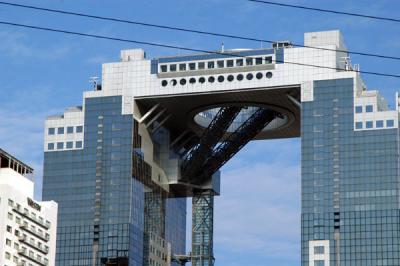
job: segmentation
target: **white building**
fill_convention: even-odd
[[[56,239],[57,221],[57,213],[58,207],[55,201],[39,202],[33,200],[34,192],[34,183],[25,176],[34,170],[18,160],[1,149],[0,150],[0,265],[3,266],[55,266]]]

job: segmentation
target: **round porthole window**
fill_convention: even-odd
[[[213,76],[211,76],[208,78],[208,82],[213,83],[214,83],[215,79]]]
[[[163,80],[161,83],[163,87],[166,87],[168,85],[168,81],[167,80]]]
[[[177,84],[177,80],[176,79],[172,79],[170,82],[170,83],[172,86],[176,86]]]
[[[190,78],[189,81],[190,84],[192,84],[196,83],[196,79],[194,78]]]
[[[237,77],[238,82],[239,81],[242,81],[244,77],[242,74],[239,74]]]
[[[204,82],[205,84],[205,78],[204,77],[200,77],[199,80],[199,82],[203,84]]]
[[[222,75],[218,77],[218,82],[220,82],[220,83],[224,81],[225,77],[224,79],[224,75],[223,77]]]
[[[181,79],[180,82],[181,85],[185,85],[187,81],[185,80],[187,79]]]
[[[267,71],[266,76],[268,79],[272,78],[273,75],[272,72],[268,72]]]
[[[253,78],[253,74],[250,73],[246,75],[247,80],[252,80]]]
[[[260,72],[256,74],[256,78],[260,80],[261,79],[263,78],[263,74]]]
[[[234,80],[234,76],[233,75],[229,75],[227,78],[228,81],[231,82]]]

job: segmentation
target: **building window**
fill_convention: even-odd
[[[198,69],[201,70],[205,69],[205,62],[199,62],[198,65]]]
[[[78,148],[82,148],[82,141],[78,141],[75,143],[75,147]]]
[[[48,143],[48,150],[54,150],[54,143]]]
[[[362,129],[363,127],[363,123],[361,122],[356,122],[355,124],[355,128],[358,129]]]
[[[168,81],[167,80],[163,80],[161,83],[162,86],[165,87],[168,85]]]
[[[189,70],[196,70],[196,63],[189,63]]]
[[[386,126],[389,127],[394,127],[394,120],[387,120],[386,122]]]
[[[8,201],[8,206],[13,207],[14,203],[14,201],[10,199]]]
[[[220,82],[220,83],[224,81],[224,75],[223,77],[222,75],[218,77],[218,82]]]
[[[76,129],[76,133],[82,133],[83,131],[83,126],[77,126]]]
[[[367,129],[372,128],[373,128],[373,121],[366,121],[366,128],[369,128]]]
[[[356,106],[355,109],[355,113],[362,113],[362,106]]]
[[[167,65],[161,65],[161,72],[165,73],[166,71],[167,73],[168,69]]]
[[[250,73],[246,75],[247,80],[252,80],[253,78],[253,74]]]
[[[236,66],[238,67],[243,66],[243,59],[237,59],[236,62]]]
[[[209,61],[208,64],[208,69],[214,69],[215,65],[214,61]]]
[[[57,132],[57,134],[64,134],[64,127],[58,127]]]
[[[170,83],[172,86],[176,86],[177,84],[177,80],[176,79],[172,79],[170,82]]]
[[[67,142],[66,143],[66,148],[68,149],[72,149],[73,147],[73,142],[71,141]]]
[[[227,67],[234,67],[234,60],[227,60]]]
[[[190,84],[192,84],[196,83],[196,79],[194,78],[190,78],[189,81]]]
[[[324,246],[315,246],[314,249],[314,254],[322,254],[326,253],[324,251]]]
[[[62,142],[57,142],[57,149],[59,150],[64,148],[64,143]]]
[[[263,77],[263,73],[260,72],[256,74],[256,78],[258,79],[262,79]]]
[[[180,83],[182,86],[186,84],[186,79],[182,79],[181,78]]]
[[[68,126],[70,127],[67,127],[67,134],[71,134],[74,133],[74,128],[72,126]]]
[[[383,128],[384,124],[384,121],[382,120],[377,120],[376,123],[376,128]]]
[[[55,128],[48,128],[48,135],[54,135],[55,133]]]
[[[11,240],[7,239],[6,240],[6,245],[11,247]]]
[[[261,57],[257,57],[255,60],[255,64],[257,65],[261,65],[263,62],[263,58]]]
[[[272,57],[270,56],[266,57],[265,58],[265,64],[272,64]]]
[[[246,58],[246,65],[249,66],[253,65],[253,58]]]
[[[234,80],[234,76],[232,75],[228,75],[227,79],[230,83],[231,82]]]
[[[215,80],[216,79],[212,76],[211,75],[208,79],[208,82],[213,83]]]
[[[186,64],[179,64],[179,70],[182,71],[186,71]]]
[[[176,72],[177,70],[177,65],[175,64],[171,64],[170,67],[170,71],[172,72]]]
[[[217,67],[220,68],[224,68],[225,64],[225,61],[223,60],[218,60],[217,63]]]
[[[13,216],[12,213],[8,213],[7,216],[9,220],[13,220]]]
[[[273,75],[272,72],[268,72],[267,71],[266,76],[268,79],[272,78]]]
[[[365,109],[367,113],[372,112],[373,112],[373,106],[371,105],[366,105]]]
[[[237,79],[238,81],[242,81],[244,77],[243,74],[239,74],[237,77]]]
[[[203,84],[204,82],[205,84],[205,78],[204,77],[200,77],[199,80],[199,82]]]
[[[315,260],[314,262],[314,266],[325,266],[324,260]]]
[[[11,256],[11,254],[7,252],[5,252],[5,258],[8,260],[10,260]]]
[[[8,225],[7,226],[6,228],[7,232],[12,233],[12,227]]]

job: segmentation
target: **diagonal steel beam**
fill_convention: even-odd
[[[182,165],[182,169],[181,174],[183,180],[189,180],[194,177],[201,168],[205,162],[212,153],[213,148],[217,145],[242,108],[237,106],[231,106],[229,107],[222,107],[213,119],[208,127],[203,133],[197,146],[194,147],[187,155]]]
[[[209,157],[202,167],[201,172],[198,172],[197,178],[199,183],[203,181],[211,176],[239,151],[250,141],[263,129],[272,121],[275,119],[278,114],[274,111],[266,109],[260,108],[256,111],[233,133],[221,144],[214,150],[213,155]]]

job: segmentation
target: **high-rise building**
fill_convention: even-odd
[[[34,200],[34,184],[28,177],[33,171],[33,169],[0,148],[0,265],[9,266],[13,265],[26,266],[40,265],[43,266],[55,266],[57,218],[57,205],[54,201],[40,202]]]
[[[351,64],[346,46],[339,31],[305,33],[305,47],[295,47],[287,41],[273,43],[273,48],[224,50],[206,53],[146,59],[144,51],[139,49],[121,51],[121,62],[103,64],[101,83],[94,80],[93,90],[84,93],[83,106],[67,109],[63,115],[46,119],[44,179],[43,199],[55,199],[59,204],[57,265],[165,265],[190,260],[194,266],[213,265],[213,197],[219,194],[219,169],[246,144],[252,140],[295,137],[302,137],[302,266],[399,265],[399,182],[398,101],[396,97],[396,110],[390,110],[378,92],[367,90],[356,65]],[[186,197],[193,197],[192,242],[190,255],[185,256],[185,235]]]

